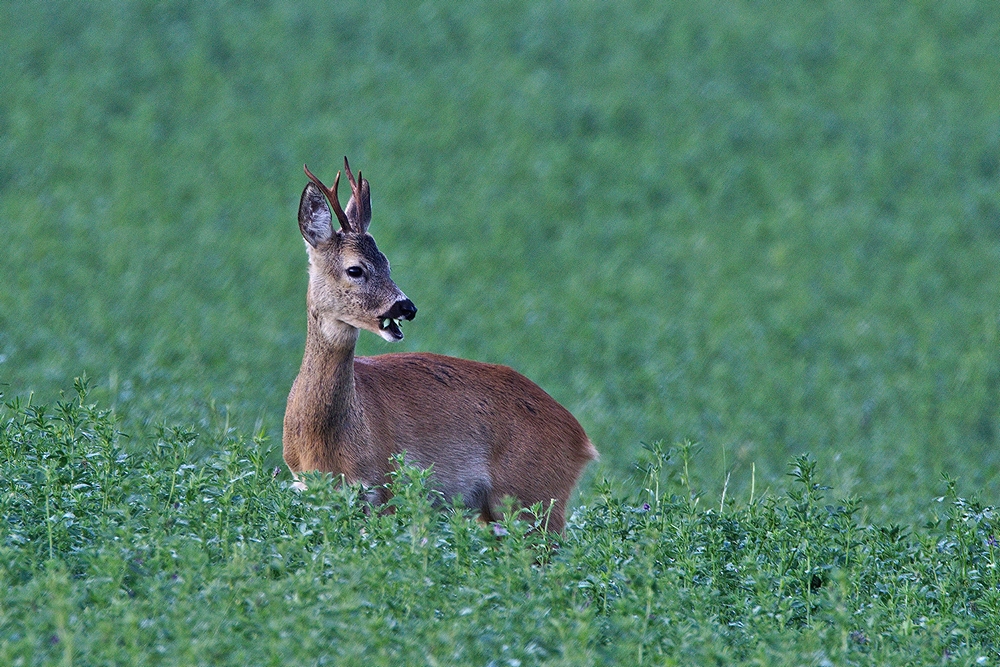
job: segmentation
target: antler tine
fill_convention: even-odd
[[[351,226],[346,214],[341,206],[337,193],[339,184],[340,172],[338,171],[334,181],[333,189],[327,188],[304,164],[304,171],[307,176],[324,194],[328,200],[341,226],[345,230],[350,230]]]
[[[345,171],[348,177],[352,189],[352,193],[356,201],[360,201],[360,193],[358,184],[350,168],[347,156],[345,156],[344,161]],[[361,173],[360,170],[358,175],[360,180]]]
[[[359,231],[366,231],[371,220],[371,214],[370,191],[368,182],[364,179],[359,169],[356,180],[350,168],[346,155],[344,159],[346,173],[352,189],[353,205],[350,201],[347,207],[353,217],[352,222]]]

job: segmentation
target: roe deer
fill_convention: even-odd
[[[283,457],[295,477],[301,471],[327,471],[371,488],[370,499],[377,504],[388,500],[386,488],[392,455],[405,451],[407,461],[424,468],[433,466],[432,481],[448,500],[458,496],[467,507],[479,511],[484,521],[496,520],[504,497],[512,496],[520,509],[541,501],[549,513],[548,530],[562,532],[568,498],[586,464],[599,455],[573,415],[534,383],[510,368],[428,353],[401,353],[355,358],[355,345],[361,328],[394,342],[403,339],[400,320],[412,320],[418,310],[390,278],[390,265],[368,232],[371,216],[369,184],[359,170],[356,181],[345,156],[344,168],[353,192],[345,210],[341,208],[337,194],[339,171],[330,190],[305,167],[309,181],[301,196],[298,218],[309,260],[306,343],[302,365],[289,394],[284,420]],[[341,229],[332,227],[331,205]]]

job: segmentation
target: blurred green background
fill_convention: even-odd
[[[400,346],[362,335],[361,353],[424,350],[513,365],[575,413],[603,454],[587,480],[606,476],[629,484],[641,442],[689,439],[702,443],[697,466],[707,490],[743,494],[753,479],[758,493],[783,475],[790,456],[810,451],[839,495],[858,494],[873,512],[910,518],[943,488],[942,472],[959,478],[959,490],[996,504],[1000,495],[1000,3],[983,1],[723,1],[711,2],[258,2],[7,2],[0,5],[0,390],[51,402],[84,371],[95,381],[97,400],[116,408],[139,448],[151,423],[163,421],[264,430],[278,448],[285,397],[299,365],[304,337],[305,252],[295,219],[304,162],[329,182],[346,153],[372,182],[375,238],[393,265],[394,278],[421,310]]]

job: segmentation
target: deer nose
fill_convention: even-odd
[[[405,299],[405,300],[397,304],[399,308],[402,318],[408,320],[412,320],[415,316],[418,310],[410,299]]]
[[[395,302],[389,312],[389,316],[398,319],[409,320],[413,320],[418,310],[409,298]]]

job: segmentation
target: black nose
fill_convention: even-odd
[[[396,319],[413,320],[417,312],[417,309],[411,300],[407,298],[393,304],[388,316]]]

